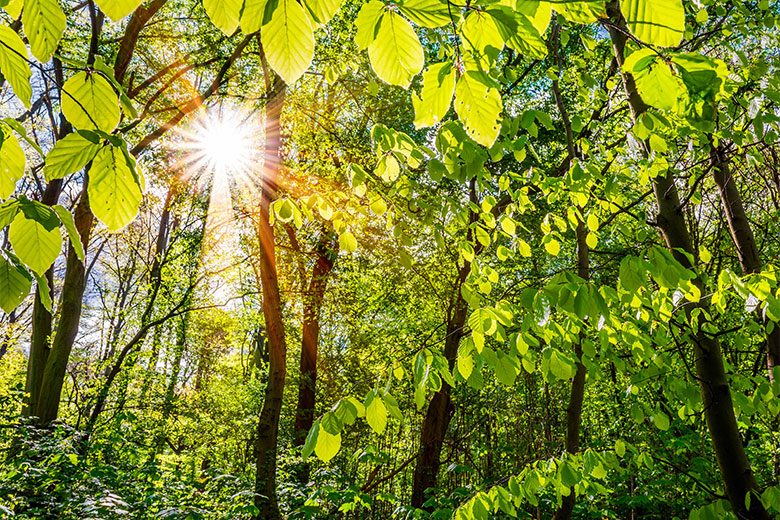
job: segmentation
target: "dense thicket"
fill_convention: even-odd
[[[778,8],[774,2],[696,0],[550,1],[524,0],[267,0],[0,0],[0,481],[0,516],[23,518],[611,518],[768,519],[780,514],[780,286],[775,265],[780,254]]]

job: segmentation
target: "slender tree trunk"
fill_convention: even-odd
[[[307,434],[313,424],[316,400],[317,361],[319,344],[320,323],[319,317],[329,276],[334,266],[337,245],[334,241],[334,235],[323,228],[317,247],[317,257],[313,266],[307,293],[304,300],[299,387],[295,421],[295,444],[300,447],[304,444]]]
[[[566,428],[565,449],[567,453],[574,454],[580,450],[580,432],[587,370],[582,362],[582,341],[584,334],[580,334],[580,340],[574,344],[574,351],[577,361],[577,368],[572,382],[569,400],[566,412]],[[576,229],[577,249],[577,265],[578,275],[586,281],[589,277],[589,249],[586,242],[587,232],[584,223],[580,220]],[[563,497],[561,506],[555,516],[556,520],[567,520],[571,518],[576,499],[575,489],[571,487],[569,495]]]
[[[281,161],[281,127],[280,122],[286,87],[280,79],[274,78],[272,85],[267,89],[268,95],[265,118],[265,149],[262,179],[264,183],[260,202],[259,213],[255,223],[259,244],[259,256],[258,260],[269,356],[269,377],[262,409],[258,420],[254,450],[256,464],[255,485],[255,506],[259,509],[255,519],[281,520],[276,491],[276,460],[278,445],[278,434],[286,374],[286,343],[276,264],[274,230],[269,220],[271,203],[277,197],[277,182]]]
[[[152,265],[150,269],[149,280],[150,292],[147,298],[146,306],[141,317],[140,327],[136,333],[122,349],[110,368],[106,372],[106,378],[99,390],[85,429],[87,438],[91,434],[100,414],[104,409],[112,384],[122,369],[126,358],[137,346],[142,345],[152,325],[158,326],[173,317],[172,313],[153,323],[151,319],[162,282],[161,273],[163,262],[167,250],[170,231],[171,206],[178,191],[178,186],[175,181],[169,188],[164,204],[160,220]],[[194,287],[194,276],[190,276],[190,283],[184,299],[179,307],[188,306],[191,299],[191,294]],[[197,263],[199,247],[199,243],[192,255],[191,267],[195,267]],[[199,236],[204,236],[206,218]]]
[[[436,486],[441,462],[441,453],[445,436],[453,414],[453,408],[451,396],[451,387],[443,380],[441,389],[434,394],[430,402],[421,427],[420,443],[413,477],[411,503],[414,507],[421,508],[425,501],[427,490]],[[466,280],[471,269],[471,262],[465,262],[460,268],[453,289],[445,334],[444,356],[448,362],[450,370],[454,369],[458,349],[468,314],[468,305],[462,296],[461,289]],[[472,178],[469,190],[469,198],[472,203],[477,204],[476,182]],[[470,224],[474,222],[476,216],[472,211],[469,218]],[[481,245],[477,244],[476,252],[481,251]]]
[[[32,317],[32,329],[29,356],[27,367],[26,388],[28,399],[22,411],[23,415],[34,415],[40,399],[40,388],[49,353],[52,330],[52,315],[44,306],[37,291],[34,297]],[[41,199],[42,203],[51,206],[57,204],[62,188],[63,179],[56,179],[47,184]],[[69,123],[62,117],[58,135],[60,139],[72,131]],[[53,291],[53,267],[50,267],[45,274],[50,291]],[[57,78],[62,76],[61,67],[58,60],[55,60],[55,74],[58,70]]]
[[[72,246],[69,245],[66,263],[66,270],[60,304],[60,316],[40,384],[40,389],[37,403],[33,413],[41,424],[49,424],[57,418],[59,409],[61,393],[64,382],[68,360],[79,328],[82,306],[82,300],[85,288],[85,265],[78,259]],[[85,249],[89,243],[93,220],[87,192],[88,178],[85,174],[81,196],[75,212],[75,225]]]
[[[586,369],[582,361],[582,344],[585,334],[581,332],[578,340],[573,346],[577,364],[575,375],[572,381],[569,400],[566,413],[566,426],[565,449],[568,454],[576,454],[579,450],[580,431],[586,378]],[[559,81],[556,77],[553,82],[553,93],[564,127],[569,160],[565,161],[570,168],[571,162],[578,156],[571,120],[560,89]],[[584,280],[590,279],[589,248],[587,244],[587,230],[581,215],[577,219],[576,236],[576,263],[578,275]],[[561,506],[556,513],[555,520],[570,520],[576,500],[575,488],[570,488],[568,495],[563,497]],[[564,64],[559,52],[560,40],[560,28],[557,22],[554,26],[549,46],[561,71]],[[577,208],[581,213],[584,208]]]
[[[690,332],[695,359],[696,372],[700,385],[704,411],[715,453],[728,497],[734,511],[740,519],[769,519],[769,515],[756,495],[757,487],[743,444],[734,413],[732,400],[723,362],[720,343],[716,338],[702,332],[700,327]],[[657,221],[667,246],[678,261],[687,268],[693,267],[686,253],[695,256],[690,233],[680,208],[680,198],[671,172],[653,178],[653,189],[658,207]],[[615,57],[619,65],[623,65],[627,28],[616,1],[608,3],[608,12],[611,22],[608,28],[613,44]],[[638,93],[633,77],[625,71],[622,75],[625,90],[634,120],[648,108]],[[689,314],[694,308],[706,308],[705,300],[697,304],[687,305],[685,312]],[[745,506],[746,497],[750,494],[750,507]],[[694,282],[702,288],[703,283],[698,277]],[[650,155],[645,148],[646,155]]]
[[[757,273],[761,271],[762,264],[752,228],[746,214],[742,200],[730,167],[725,148],[721,145],[711,144],[710,160],[712,168],[713,178],[719,190],[723,209],[729,228],[732,239],[736,247],[741,267],[745,274]],[[774,369],[780,362],[780,327],[775,323],[772,331],[766,335],[766,353],[767,369],[770,380],[774,382]],[[756,319],[759,323],[766,324],[766,320],[761,315],[761,311],[756,310]]]

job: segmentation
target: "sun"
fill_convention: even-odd
[[[258,129],[252,120],[252,116],[235,109],[222,108],[218,110],[211,110],[202,115],[195,124],[192,135],[192,141],[189,145],[191,156],[191,160],[196,166],[210,170],[214,176],[236,177],[250,172],[254,164],[258,148],[257,135]]]

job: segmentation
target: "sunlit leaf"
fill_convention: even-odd
[[[0,25],[0,71],[9,83],[17,97],[22,101],[25,106],[29,108],[31,99],[32,91],[30,83],[31,71],[26,59],[28,55],[26,46],[20,37],[9,27],[4,25]]]
[[[24,153],[17,139],[7,126],[0,125],[0,167],[0,200],[5,199],[14,193],[17,182],[23,177],[26,160]]]
[[[643,42],[660,47],[673,47],[679,45],[685,30],[685,12],[682,0],[622,0],[620,4],[621,10],[631,33]]]
[[[108,80],[100,74],[83,71],[76,74],[67,81],[63,87],[62,100],[62,111],[70,123],[77,129],[98,130],[109,133],[115,129],[120,120],[119,97]]]
[[[6,313],[11,313],[24,299],[29,294],[32,284],[32,278],[29,272],[20,265],[8,259],[2,254],[0,254],[0,308]]]
[[[265,17],[266,21],[262,28],[261,37],[265,54],[269,64],[289,86],[293,84],[308,68],[314,53],[314,35],[310,20],[303,7],[295,0],[269,0],[266,6]]]
[[[138,211],[142,197],[142,190],[134,175],[126,155],[118,147],[110,146],[105,146],[97,154],[90,169],[88,190],[90,205],[95,216],[108,227],[110,231],[116,231],[128,225],[134,218]]]
[[[389,84],[408,87],[413,77],[422,70],[424,62],[424,53],[418,37],[408,22],[395,12],[391,11],[384,11],[379,22],[376,37],[367,48],[371,65],[378,77]]]
[[[203,5],[204,9],[214,25],[229,37],[238,28],[242,5],[242,0],[203,0]]]
[[[51,151],[47,154],[43,170],[46,179],[50,181],[77,172],[83,168],[94,158],[101,146],[99,143],[92,142],[76,132],[73,132],[56,142]]]
[[[458,79],[455,91],[455,98],[454,107],[464,126],[469,136],[477,142],[487,147],[491,146],[498,136],[500,129],[500,117],[503,107],[501,96],[494,81],[488,77],[485,73],[476,71],[468,71]]]
[[[14,251],[20,260],[35,273],[42,275],[54,262],[60,253],[62,245],[62,238],[59,227],[47,226],[37,220],[30,219],[25,213],[19,212],[9,227],[8,236]]]
[[[22,21],[25,33],[30,43],[30,49],[33,55],[41,62],[47,62],[55,52],[66,27],[66,18],[58,0],[25,0],[22,15]]]
[[[141,4],[143,0],[95,0],[100,9],[110,18],[115,21],[118,21],[132,13]]]
[[[455,70],[450,62],[431,64],[422,74],[422,89],[419,96],[412,94],[412,102],[415,113],[415,124],[417,128],[433,126],[443,119],[450,107],[455,87]]]

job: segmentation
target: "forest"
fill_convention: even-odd
[[[39,519],[627,519],[771,519],[780,513],[780,1],[749,0],[0,0],[0,518]]]

